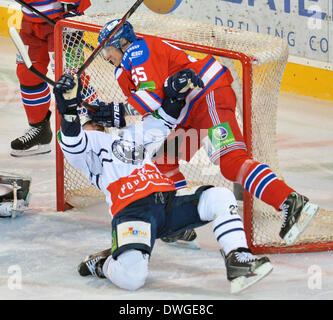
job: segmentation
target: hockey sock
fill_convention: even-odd
[[[246,190],[257,198],[268,204],[272,206],[279,211],[280,207],[283,202],[294,190],[288,186],[285,182],[279,179],[272,171],[268,165],[259,163],[254,161],[247,161],[243,166],[241,170],[243,172],[241,181],[243,186]]]
[[[227,254],[233,250],[240,248],[248,248],[243,223],[241,217],[237,214],[232,214],[230,215],[219,215],[213,222],[213,230],[216,238],[226,256]]]
[[[231,251],[241,247],[244,248],[248,248],[244,229],[243,222],[237,211],[237,202],[233,193],[229,189],[221,187],[214,187],[204,191],[201,195],[198,205],[198,211],[202,221],[213,221],[213,231],[217,240],[226,256]]]
[[[51,100],[51,95],[50,90],[46,82],[35,86],[25,86],[21,85],[21,92],[22,100],[27,116],[28,122],[31,124],[39,123],[45,118],[49,109]]]

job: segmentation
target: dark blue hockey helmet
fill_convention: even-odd
[[[124,24],[116,34],[116,35],[105,43],[104,48],[110,46],[112,46],[118,49],[120,49],[122,46],[119,41],[124,38],[130,42],[134,42],[137,38],[134,32],[133,27],[130,23],[126,21]],[[99,44],[105,39],[121,20],[122,19],[117,19],[109,22],[103,27],[99,34],[98,41]]]

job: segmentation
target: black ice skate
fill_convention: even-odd
[[[187,248],[194,249],[200,249],[200,248],[199,244],[194,240],[198,237],[194,229],[190,229],[175,235],[170,236],[161,238],[162,241],[174,246]]]
[[[49,110],[46,117],[43,121],[35,124],[30,124],[30,128],[26,131],[24,135],[16,139],[11,142],[11,155],[15,157],[21,157],[41,154],[50,153],[51,149],[52,132],[50,126],[50,119],[51,113]]]
[[[226,269],[227,273],[227,278],[231,284],[231,288],[230,292],[233,294],[239,293],[250,286],[254,284],[266,276],[272,271],[273,267],[270,261],[267,257],[256,258],[252,255],[251,251],[247,248],[239,248],[236,250],[232,250],[226,257],[221,249],[221,253],[225,260]]]
[[[289,196],[282,205],[281,208],[284,215],[284,220],[279,234],[281,238],[285,240],[288,245],[292,245],[304,231],[317,213],[319,209],[318,205],[310,203],[308,198],[297,193],[293,191]]]
[[[89,256],[84,259],[80,264],[78,267],[78,271],[81,276],[85,276],[92,275],[96,277],[103,278],[105,278],[105,276],[102,269],[103,269],[103,265],[106,260],[111,254],[111,248],[105,250]]]

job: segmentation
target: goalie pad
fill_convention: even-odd
[[[23,215],[24,211],[28,209],[30,198],[30,193],[29,191],[31,182],[31,178],[27,177],[20,177],[12,175],[4,175],[0,174],[0,218],[15,218],[16,216]]]

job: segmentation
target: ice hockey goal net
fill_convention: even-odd
[[[129,19],[138,35],[147,34],[164,38],[173,44],[190,53],[196,58],[202,58],[207,54],[211,54],[230,69],[234,78],[233,87],[237,96],[237,117],[249,151],[252,157],[260,162],[269,164],[274,172],[282,179],[278,164],[276,134],[276,123],[277,107],[280,84],[288,56],[288,48],[286,42],[279,38],[245,31],[234,30],[198,22],[177,19],[164,15],[136,13]],[[294,246],[288,248],[278,236],[282,221],[282,215],[269,206],[254,198],[244,191],[243,206],[243,218],[249,245],[254,252],[289,252],[330,249],[333,236],[329,219],[325,214],[317,217],[315,223],[305,232]],[[91,46],[96,48],[98,33],[103,25],[112,19],[123,17],[123,12],[110,15],[88,16],[78,17],[72,20],[62,20],[57,23],[55,34],[56,62],[56,79],[63,73],[75,70],[91,53]],[[89,184],[88,180],[63,159],[62,153],[57,144],[57,209],[62,212],[67,206],[82,207],[104,198],[100,191]],[[206,184],[224,186],[233,189],[233,184],[223,178],[219,172],[219,168],[210,162],[204,149],[202,147],[188,163],[184,161],[180,165],[190,187]],[[114,78],[114,67],[99,55],[86,71],[90,84],[96,90],[100,101],[123,101],[124,97]],[[136,121],[136,117],[128,117],[127,122]],[[55,127],[59,128],[59,116]]]

